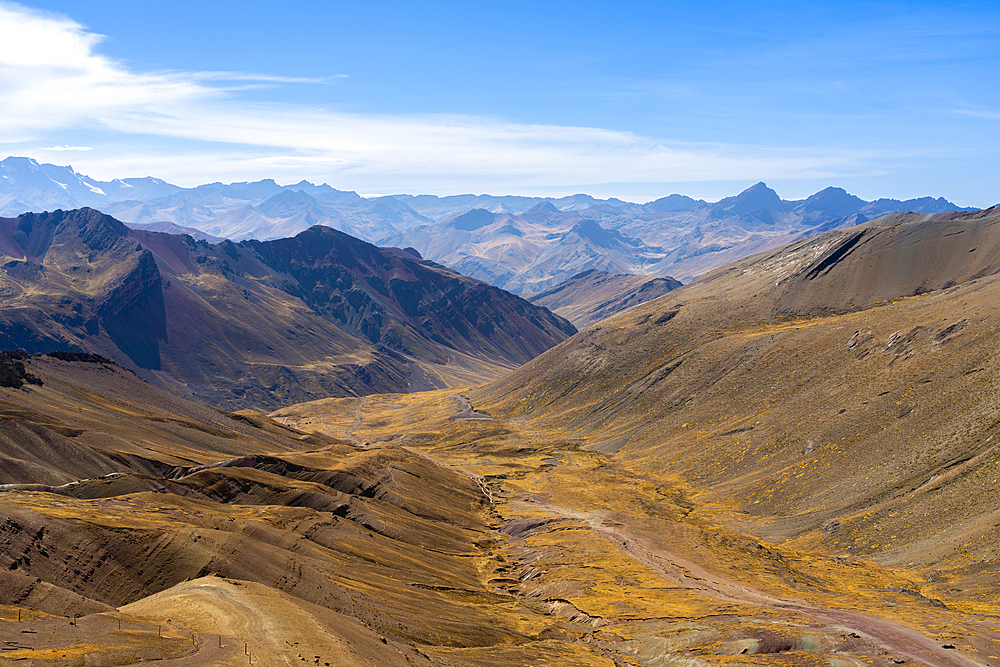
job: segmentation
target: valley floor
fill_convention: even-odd
[[[1000,665],[1000,608],[964,608],[935,599],[923,573],[832,554],[798,553],[723,527],[732,521],[723,507],[698,506],[681,480],[657,478],[621,466],[608,455],[584,449],[570,433],[540,431],[526,419],[501,420],[479,411],[453,389],[416,394],[316,401],[280,410],[272,415],[278,423],[347,444],[279,455],[305,470],[350,468],[357,479],[377,469],[380,489],[355,493],[343,511],[318,509],[289,491],[270,506],[253,489],[288,479],[258,467],[213,469],[236,478],[243,492],[223,506],[171,494],[134,493],[88,501],[27,491],[0,493],[5,509],[27,507],[38,516],[67,516],[133,535],[170,525],[171,547],[191,560],[199,547],[223,555],[162,591],[116,608],[94,609],[75,619],[30,609],[40,593],[26,594],[22,604],[0,608],[1,665],[122,665],[155,660],[161,665],[440,665],[444,666],[575,665],[682,667],[717,665]],[[320,493],[327,482],[290,482],[301,493]],[[101,578],[90,597],[112,596]],[[271,552],[245,546],[251,540],[270,545]]]
[[[553,636],[559,645],[589,648],[589,662],[646,665],[760,664],[903,664],[951,665],[1000,664],[1000,621],[985,609],[959,611],[921,593],[926,581],[920,572],[885,568],[866,560],[789,551],[722,528],[727,521],[723,508],[694,507],[679,480],[656,479],[618,466],[605,454],[584,450],[564,433],[534,431],[529,420],[445,420],[447,414],[468,415],[468,399],[444,391],[364,400],[349,427],[342,411],[325,411],[321,405],[307,404],[276,413],[292,423],[309,420],[308,427],[351,436],[367,447],[402,446],[478,480],[491,502],[491,513],[503,538],[496,543],[484,574],[487,585],[516,600],[517,608],[564,619]],[[438,654],[478,664],[494,664],[500,653],[493,648],[449,650]],[[537,641],[505,649],[504,660],[530,665]],[[566,664],[580,664],[576,655],[566,657]]]

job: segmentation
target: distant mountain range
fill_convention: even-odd
[[[329,226],[376,244],[413,247],[425,257],[515,293],[544,291],[582,271],[593,269],[619,274],[668,275],[687,282],[715,267],[756,252],[775,248],[801,237],[854,225],[893,212],[938,213],[964,209],[942,198],[864,200],[833,186],[802,200],[786,201],[762,182],[713,204],[675,193],[643,205],[582,194],[558,198],[479,195],[400,195],[371,198],[304,181],[283,187],[272,180],[182,188],[151,177],[99,181],[75,172],[71,167],[40,164],[31,158],[11,157],[0,162],[0,215],[15,216],[25,212],[94,207],[132,226],[163,230],[187,228],[204,234],[203,241],[217,238],[262,240],[292,236],[315,225]]]
[[[947,200],[926,198],[903,201],[884,199],[867,202],[839,188],[828,188],[804,200],[786,201],[761,182],[736,195],[712,204],[676,194],[643,205],[578,197],[563,210],[550,201],[541,201],[522,213],[509,212],[523,198],[494,198],[493,207],[508,209],[499,213],[486,209],[473,209],[429,225],[405,230],[386,240],[387,244],[412,246],[428,258],[516,293],[545,291],[583,271],[593,269],[615,274],[665,275],[687,282],[718,266],[755,253],[779,247],[799,238],[862,223],[893,211],[935,213],[961,209]],[[420,213],[430,216],[448,209],[437,202],[419,197],[407,199]],[[454,198],[464,203],[489,203],[485,198]]]
[[[211,236],[235,240],[280,238],[292,236],[318,223],[376,243],[400,229],[432,222],[392,197],[365,199],[353,192],[338,191],[327,185],[315,185],[305,181],[289,186],[281,186],[269,179],[251,183],[207,184],[192,188],[183,188],[152,177],[99,181],[75,172],[71,167],[42,164],[26,157],[10,157],[0,162],[0,216],[15,216],[24,213],[88,207],[97,209],[127,223],[170,223],[199,230]]]
[[[289,239],[210,244],[187,236],[131,229],[108,215],[88,208],[0,218],[0,349],[22,349],[32,353],[66,350],[101,354],[128,367],[158,385],[229,408],[271,408],[313,398],[417,390],[472,383],[496,377],[525,362],[577,331],[569,322],[514,295],[421,258],[415,251],[378,247],[324,226],[314,226]]]

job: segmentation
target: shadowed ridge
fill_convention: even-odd
[[[10,259],[4,264],[3,281],[9,298],[3,315],[6,347],[22,347],[31,353],[65,349],[81,351],[88,345],[82,339],[104,332],[117,350],[137,368],[156,370],[160,369],[160,343],[166,338],[165,315],[160,276],[154,257],[136,241],[129,238],[129,230],[117,220],[92,209],[22,215],[9,227],[0,227],[0,246]],[[24,296],[26,286],[34,290],[31,299]],[[97,351],[106,352],[109,347],[99,346]]]
[[[399,249],[382,249],[326,227],[316,226],[289,240],[213,244],[183,236],[129,229],[111,217],[90,209],[28,215],[0,222],[0,250],[5,256],[0,273],[0,348],[22,348],[31,353],[61,350],[97,352],[142,373],[144,377],[188,396],[200,396],[228,408],[266,408],[333,395],[350,395],[452,386],[492,379],[575,333],[574,326],[540,307]]]
[[[0,229],[3,238],[0,245],[9,256],[13,252],[19,254],[21,259],[42,264],[57,232],[63,233],[65,237],[79,236],[83,244],[96,250],[103,251],[109,250],[122,238],[128,235],[128,229],[121,223],[113,218],[93,209],[84,208],[71,211],[58,210],[40,213],[26,213],[12,220],[10,228]]]
[[[405,354],[431,355],[433,345],[444,345],[461,352],[513,365],[525,362],[576,330],[570,323],[501,290],[397,249],[382,249],[327,227],[316,226],[290,239],[261,242],[248,241],[241,244],[260,256],[267,265],[278,268],[293,278],[295,283],[285,283],[285,289],[333,321],[371,342],[381,344]]]
[[[797,275],[784,278],[780,295],[775,300],[774,312],[780,316],[797,313],[814,314],[829,312],[847,312],[902,297],[911,296],[949,287],[1000,272],[1000,215],[986,211],[930,215],[922,214],[898,214],[884,217],[842,232],[816,237],[820,244],[833,243],[810,267]]]

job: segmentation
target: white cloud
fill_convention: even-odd
[[[366,191],[503,191],[546,186],[574,187],[594,183],[725,181],[829,177],[868,169],[871,153],[822,149],[777,150],[763,147],[679,144],[601,128],[516,124],[493,118],[439,115],[387,116],[350,114],[322,108],[240,101],[236,89],[221,87],[225,82],[318,83],[326,80],[273,77],[234,72],[137,72],[95,51],[102,38],[67,18],[0,3],[0,26],[6,42],[0,53],[0,106],[3,110],[0,144],[39,142],[57,134],[63,141],[68,133],[98,148],[76,166],[102,178],[152,173],[188,186],[209,180],[239,180],[266,177],[315,180]],[[99,133],[115,145],[115,152],[104,151],[87,133]],[[87,147],[58,146],[46,150],[83,150]]]
[[[308,77],[295,77],[271,75],[265,75],[243,72],[219,71],[208,71],[188,74],[195,79],[200,80],[245,81],[272,83],[295,83],[318,84],[328,83],[334,80],[350,78],[349,74],[338,74],[327,77],[312,78]]]
[[[39,151],[54,151],[58,152],[73,151],[89,151],[93,150],[93,147],[87,146],[74,146],[65,145],[61,146],[54,146],[36,149]]]

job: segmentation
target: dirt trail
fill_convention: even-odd
[[[351,410],[354,420],[350,428],[346,430],[337,431],[334,435],[339,434],[356,446],[360,448],[366,448],[368,444],[356,436],[356,432],[362,428],[363,424],[363,411],[371,396],[365,396],[360,398],[357,405]]]
[[[657,572],[666,580],[677,585],[723,601],[752,605],[777,611],[798,613],[823,624],[847,627],[896,656],[932,667],[983,667],[980,663],[965,656],[955,650],[945,649],[929,638],[912,629],[891,621],[848,610],[827,609],[798,600],[780,598],[709,572],[693,562],[650,544],[630,531],[627,525],[607,518],[602,512],[579,513],[545,502],[531,505],[535,508],[541,505],[557,516],[583,521],[605,536],[623,552],[641,564]]]
[[[650,544],[630,531],[627,525],[611,519],[603,512],[579,513],[537,498],[531,504],[533,511],[541,507],[554,515],[583,522],[602,535],[627,555],[673,584],[723,601],[756,606],[782,612],[798,613],[825,625],[844,626],[899,658],[931,667],[983,667],[980,663],[950,649],[946,649],[915,630],[891,621],[848,610],[827,609],[798,600],[780,598],[710,572],[693,562]],[[416,449],[404,448],[431,461],[467,476],[477,482],[491,504],[498,501],[483,478],[462,466],[444,462]]]

